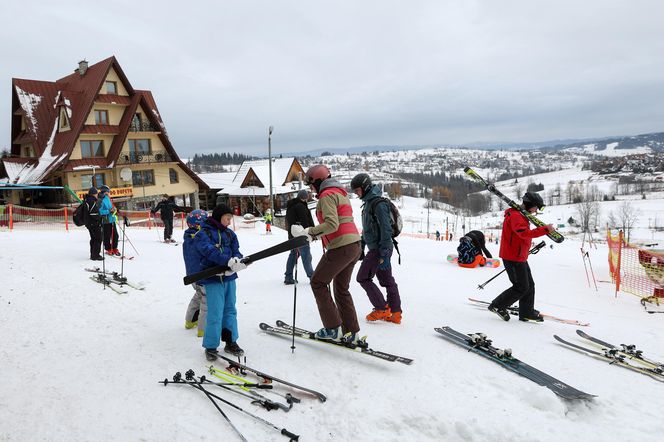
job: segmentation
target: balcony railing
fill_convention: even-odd
[[[153,124],[149,121],[142,121],[138,122],[134,121],[130,124],[129,131],[136,132],[159,132],[160,128]]]
[[[158,153],[146,154],[133,153],[129,154],[121,154],[118,159],[117,164],[137,164],[158,163],[162,163],[174,161],[167,152],[156,152]]]

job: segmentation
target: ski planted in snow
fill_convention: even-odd
[[[241,262],[247,264],[288,251],[306,245],[308,241],[306,236],[298,236],[258,252],[252,254],[242,258]],[[191,284],[203,279],[215,276],[229,270],[228,266],[219,265],[207,269],[184,277],[183,281],[185,285]]]
[[[502,200],[510,207],[520,212],[532,223],[538,227],[548,225],[540,220],[531,213],[526,210],[513,200],[505,195],[496,188],[494,184],[488,182],[473,170],[469,167],[465,167],[463,171],[475,181],[484,186],[492,193],[497,196]],[[560,243],[564,241],[564,236],[557,231],[554,230],[546,235],[555,242]]]
[[[315,332],[295,327],[294,330],[295,336],[301,338],[332,345],[379,358],[380,359],[392,362],[399,362],[408,365],[413,364],[413,359],[408,358],[380,351],[369,348],[368,346],[350,345],[343,343],[316,339]],[[273,327],[262,322],[259,327],[263,330],[273,334],[291,337],[293,334],[293,327],[280,320],[276,321],[277,327]]]
[[[566,324],[578,326],[588,326],[591,324],[581,322],[577,320],[569,319],[565,319],[550,315],[546,314],[540,312],[540,315],[547,320],[549,320]],[[472,298],[467,299],[476,306],[484,308],[489,306],[490,302],[480,300]],[[514,316],[518,316],[519,312],[519,308],[512,306],[507,308],[509,313]]]
[[[237,372],[241,373],[250,372],[254,374],[265,382],[268,383],[276,382],[315,396],[322,402],[325,402],[327,399],[325,395],[315,390],[304,387],[268,374],[259,370],[233,360],[219,353],[218,359],[222,359],[229,363],[228,370],[231,372]],[[210,366],[210,371],[223,371],[213,366]]]
[[[518,374],[536,383],[549,389],[559,396],[565,399],[591,399],[595,396],[576,389],[545,373],[521,361],[513,356],[511,349],[499,349],[493,346],[491,340],[487,339],[486,335],[479,333],[467,335],[459,332],[449,327],[435,328],[435,331],[441,334],[447,340],[489,359]]]
[[[129,281],[125,276],[121,276],[118,272],[112,271],[104,271],[98,267],[93,268],[86,268],[83,270],[90,272],[96,273],[100,275],[106,275],[108,280],[110,277],[110,282],[128,286],[137,290],[144,290],[145,286],[141,284],[137,284]]]
[[[631,345],[622,344],[618,347],[586,333],[581,330],[577,330],[577,334],[581,337],[592,342],[601,347],[604,351],[608,350],[614,354],[619,354],[624,356],[628,359],[635,361],[650,367],[660,374],[664,374],[664,364],[650,359],[643,356],[642,350],[638,350],[635,345]]]
[[[628,361],[626,356],[607,348],[600,351],[570,342],[554,334],[554,338],[563,345],[571,349],[585,354],[589,356],[609,362],[610,365],[618,365],[651,377],[659,381],[664,382],[664,374],[659,370],[655,368],[638,366],[632,364]]]

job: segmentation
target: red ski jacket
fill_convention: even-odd
[[[521,262],[527,261],[530,248],[532,244],[532,238],[536,238],[548,234],[548,229],[543,226],[531,230],[528,219],[516,209],[509,208],[505,211],[501,237],[499,256],[505,260]]]

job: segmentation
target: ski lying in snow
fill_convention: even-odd
[[[132,256],[124,255],[115,255],[107,254],[104,256],[111,258],[113,258],[123,260],[132,260],[136,257]]]
[[[298,236],[263,250],[244,257],[240,262],[247,264],[278,254],[306,245],[308,241],[306,236]],[[207,269],[184,277],[183,281],[185,285],[191,284],[203,279],[215,276],[229,270],[228,266],[219,265]]]
[[[514,201],[505,195],[497,189],[494,184],[488,182],[473,170],[469,167],[465,167],[464,172],[475,181],[485,186],[487,190],[497,196],[502,200],[510,207],[520,212],[532,223],[538,227],[546,226],[547,224],[540,220],[531,213],[526,210]],[[560,243],[564,241],[564,236],[557,231],[554,230],[546,235],[555,242]]]
[[[560,318],[552,315],[544,314],[540,312],[540,315],[547,320],[549,320],[566,324],[580,326],[589,326],[589,323],[583,323],[577,320],[567,319]],[[490,304],[490,302],[480,300],[472,298],[467,298],[470,302],[479,307],[488,307]],[[507,309],[510,314],[514,316],[518,316],[519,312],[518,307],[508,307]]]
[[[441,334],[447,340],[489,359],[518,374],[536,383],[549,389],[559,396],[565,399],[591,399],[596,396],[578,390],[543,372],[531,366],[526,364],[513,356],[510,349],[499,349],[491,345],[492,341],[486,338],[486,336],[480,333],[468,335],[459,332],[449,327],[435,328],[435,331]]]
[[[664,374],[664,364],[644,357],[642,351],[637,349],[635,345],[620,344],[620,347],[614,345],[594,337],[586,333],[581,330],[577,330],[577,334],[581,337],[592,342],[601,347],[605,351],[609,351],[614,354],[619,354],[624,356],[629,359],[650,367],[660,374]]]
[[[354,346],[335,342],[316,339],[314,332],[295,327],[295,336],[301,338],[332,345],[376,357],[380,359],[392,362],[399,362],[408,365],[413,364],[413,359],[408,358],[372,349],[367,346]],[[293,327],[278,319],[276,328],[264,323],[258,325],[261,329],[270,333],[290,337],[293,335]]]
[[[267,383],[276,382],[315,396],[322,402],[325,402],[327,399],[325,395],[315,390],[304,387],[299,385],[276,377],[265,373],[259,370],[240,363],[229,358],[219,353],[218,358],[222,359],[229,363],[228,370],[231,372],[241,372],[239,373],[249,372],[253,373]],[[211,369],[214,369],[212,365]]]
[[[96,275],[90,276],[90,279],[107,287],[119,294],[124,294],[128,293],[127,291],[122,289],[115,286],[115,284],[120,284],[110,279],[106,275],[102,274],[98,274]]]
[[[499,267],[501,263],[500,259],[488,258],[486,258],[486,264],[483,266],[479,266],[477,267],[495,268]],[[453,254],[449,254],[447,257],[447,261],[454,264],[458,264],[458,255],[454,253]]]
[[[83,270],[90,272],[96,273],[100,275],[104,274],[111,283],[115,283],[120,285],[124,285],[128,286],[137,290],[144,290],[145,286],[140,284],[136,284],[127,280],[127,278],[114,271],[113,272],[109,271],[104,272],[103,270],[98,267],[93,268],[86,268]]]
[[[615,352],[610,349],[604,349],[600,351],[593,349],[567,341],[554,334],[554,338],[563,345],[571,349],[601,360],[608,361],[610,365],[618,365],[651,377],[659,381],[664,382],[664,375],[661,370],[654,368],[637,366],[629,363],[626,356]]]

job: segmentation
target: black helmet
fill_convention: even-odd
[[[350,186],[353,191],[358,188],[362,189],[363,196],[367,194],[371,190],[372,184],[371,178],[368,174],[364,173],[358,173],[351,181]]]
[[[526,192],[522,199],[527,210],[533,207],[537,207],[540,211],[544,206],[544,202],[542,198],[538,193],[534,192]]]

